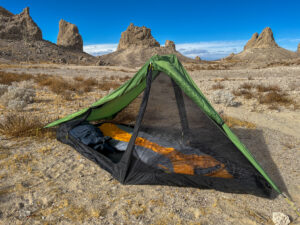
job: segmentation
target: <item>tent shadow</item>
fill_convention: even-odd
[[[287,193],[285,194],[289,195],[287,188],[276,164],[273,160],[269,149],[263,134],[263,130],[259,129],[232,128],[233,132],[237,135],[242,142],[249,150],[262,167],[281,191]]]

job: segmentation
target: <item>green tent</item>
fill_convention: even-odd
[[[242,183],[243,188],[239,188],[238,192],[251,185],[247,182],[253,178],[253,188],[249,191],[255,193],[255,189],[265,189],[270,186],[279,193],[281,192],[244,145],[225,123],[196,85],[175,55],[167,55],[163,56],[155,55],[149,59],[141,69],[128,81],[108,95],[95,102],[90,106],[47,125],[46,127],[60,126],[58,138],[62,142],[72,146],[81,153],[108,171],[117,179],[126,184],[162,184],[184,186],[210,187],[226,191]],[[83,122],[100,121],[107,121],[112,119],[122,112],[127,107],[140,95],[144,95],[134,129],[130,131],[120,126],[116,129],[124,129],[132,135],[124,155],[118,161],[113,162],[98,152],[94,152],[89,148],[88,150],[70,135],[70,130]],[[144,147],[137,151],[134,146],[142,135],[152,140],[160,146],[168,146],[177,141],[174,148],[178,150],[177,158],[184,154],[184,159],[189,160],[186,156],[201,150],[197,155],[209,155],[221,162],[227,169],[228,173],[235,173],[233,181],[228,180],[214,176],[207,178],[209,174],[213,174],[206,165],[205,173],[202,167],[199,178],[186,179],[196,171],[195,166],[192,173],[179,172],[185,167],[190,168],[185,164],[175,165],[169,153],[168,158],[172,165],[168,167],[169,163],[159,164],[160,168],[152,165],[154,161],[149,159],[155,158],[156,162],[164,154],[152,153]],[[153,171],[148,180],[145,178],[148,170]],[[144,159],[137,160],[143,150]],[[153,174],[162,178],[153,180]],[[195,160],[187,163],[195,165]],[[220,165],[213,167],[220,170]],[[167,133],[174,138],[168,138]]]

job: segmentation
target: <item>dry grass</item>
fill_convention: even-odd
[[[269,105],[273,104],[288,105],[295,104],[295,102],[289,97],[288,97],[286,93],[282,92],[270,91],[272,92],[269,92],[264,95],[260,95],[259,98],[259,103],[263,104],[267,104]]]
[[[253,123],[247,121],[241,120],[237,118],[228,116],[227,115],[223,115],[222,117],[225,123],[230,127],[244,127],[249,129],[253,129],[256,128],[256,125]]]
[[[263,85],[261,84],[257,85],[249,83],[245,83],[241,85],[240,86],[238,90],[231,91],[236,96],[240,96],[245,98],[246,99],[257,99],[257,100],[260,104],[264,104],[270,106],[267,108],[274,110],[279,110],[278,105],[284,106],[288,106],[293,105],[294,109],[298,109],[300,107],[299,106],[294,100],[290,98],[288,94],[282,90],[279,86],[275,85]]]
[[[241,85],[240,88],[246,89],[249,90],[255,87],[255,85],[249,83],[245,83]]]
[[[282,90],[276,85],[271,85],[267,86],[263,85],[256,85],[256,88],[258,92],[271,92],[269,91],[276,92],[281,92]]]
[[[122,77],[119,78],[119,79],[122,83],[128,81],[130,78],[131,80],[131,77],[127,75],[128,76]]]
[[[114,80],[106,78],[99,82],[94,78],[89,78],[85,79],[81,77],[77,77],[74,81],[70,80],[66,80],[60,77],[56,76],[48,76],[47,79],[41,80],[38,84],[42,86],[48,86],[50,90],[57,94],[64,96],[68,96],[69,92],[74,92],[80,94],[84,92],[89,92],[93,90],[95,88],[97,88],[104,91],[108,91],[111,89],[115,89],[119,87],[120,86],[120,82],[118,80]]]
[[[117,81],[101,81],[103,82],[99,83],[99,88],[104,91],[109,91],[111,89],[115,89],[119,87],[120,85],[121,84]]]
[[[38,78],[38,82],[37,82],[39,86],[46,86],[53,92],[57,94],[62,94],[67,91],[76,91],[78,87],[74,82],[71,82],[67,81],[61,77],[55,76],[44,76]]]
[[[10,85],[14,82],[18,82],[27,80],[34,79],[34,76],[30,74],[21,74],[6,72],[0,71],[0,84]]]
[[[32,113],[26,114],[17,113],[15,114],[11,114],[4,116],[4,117],[0,122],[0,134],[3,135],[11,137],[19,138],[20,137],[40,137],[55,138],[55,133],[53,129],[45,129],[43,128],[45,124],[42,123],[41,118],[38,117],[31,114]]]
[[[245,98],[246,99],[248,99],[255,98],[255,94],[249,90],[242,89],[240,90],[236,90],[232,91],[233,95],[237,96],[241,96]]]
[[[84,77],[80,76],[77,76],[72,79],[76,80],[74,81],[81,82],[85,80]]]
[[[228,66],[224,64],[223,65],[215,63],[216,62],[206,62],[206,64],[202,64],[188,63],[185,64],[185,68],[189,71],[208,70],[221,70],[228,69]]]
[[[224,85],[223,85],[219,83],[217,84],[212,85],[212,90],[223,89],[224,89]]]
[[[78,76],[71,79],[65,79],[59,76],[55,76],[42,74],[37,75],[25,74],[8,73],[0,71],[0,84],[11,85],[12,82],[18,82],[26,80],[34,80],[38,86],[43,87],[47,87],[53,92],[58,95],[62,96],[66,100],[72,100],[72,93],[81,94],[85,92],[89,92],[96,88],[99,90],[106,91],[117,88],[123,83],[131,78],[130,76],[121,77],[115,76],[105,77],[100,83],[94,78],[90,78],[92,77],[86,79],[82,76]]]
[[[82,80],[84,81],[80,84],[82,85],[83,84],[85,86],[93,86],[91,87],[96,86],[98,85],[98,81],[94,78],[90,78],[92,77],[89,78],[85,80]]]

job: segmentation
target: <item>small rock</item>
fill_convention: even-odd
[[[283,213],[279,212],[273,212],[272,219],[273,223],[276,225],[286,225],[290,224],[290,220],[288,216]]]

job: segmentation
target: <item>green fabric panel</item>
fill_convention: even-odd
[[[126,82],[107,96],[105,96],[91,105],[91,107],[94,107],[99,106],[114,99],[131,90],[139,84],[146,75],[150,59],[149,61],[135,74],[133,78]],[[45,126],[45,128],[47,128],[55,126],[73,119],[78,117],[86,112],[89,108],[86,108],[79,111],[69,115],[61,119],[55,121]]]
[[[252,155],[248,150],[241,142],[238,138],[225,123],[222,127],[228,137],[241,152],[249,161],[261,174],[276,191],[281,194],[281,192],[279,189],[271,179],[262,168]]]
[[[142,81],[145,77],[147,73],[147,69],[149,64],[149,59],[148,61],[132,78],[117,89],[115,90],[111,93],[97,101],[91,105],[92,107],[99,106],[114,99],[114,98],[118,97],[131,90],[141,83]]]
[[[49,128],[60,124],[64,122],[66,122],[80,116],[81,115],[88,111],[89,108],[85,108],[79,111],[69,115],[61,119],[55,121],[45,126],[45,128]]]
[[[139,84],[136,88],[132,89],[128,92],[108,102],[101,107],[96,109],[93,109],[91,113],[87,119],[89,121],[104,119],[111,116],[115,114],[124,108],[134,100],[144,89],[146,85],[146,80],[145,80]]]

